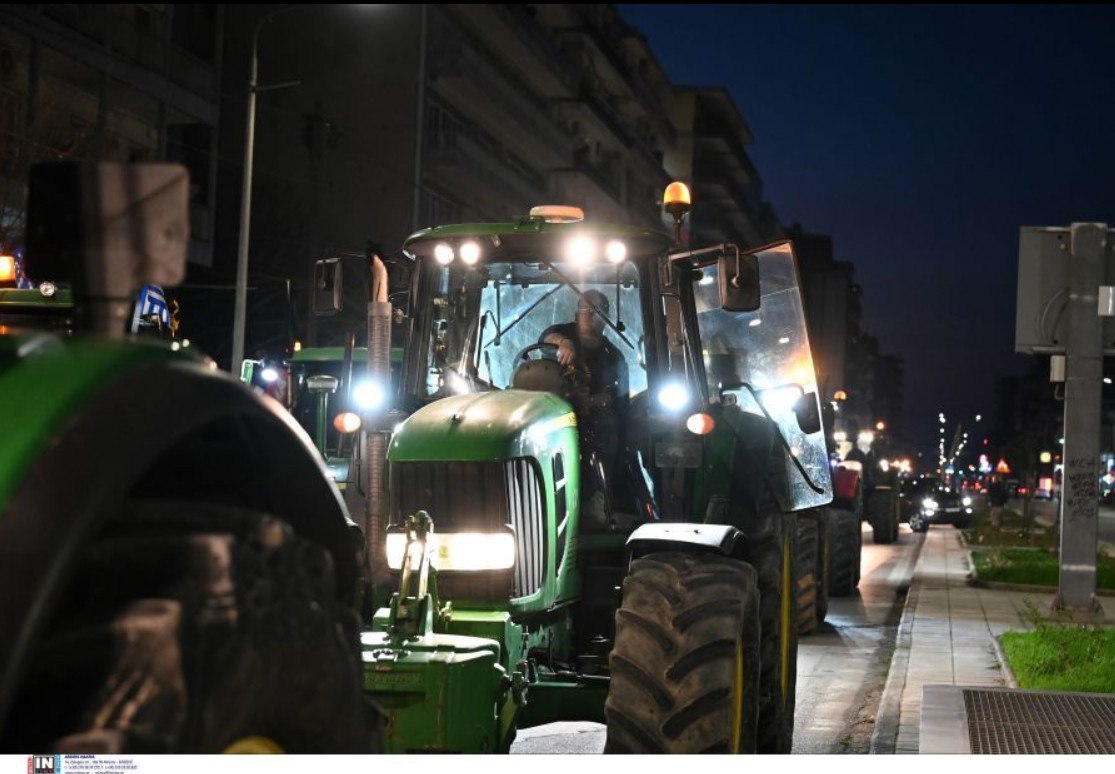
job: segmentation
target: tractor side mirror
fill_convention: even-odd
[[[754,311],[760,307],[760,286],[758,260],[756,254],[734,254],[722,256],[718,262],[719,298],[722,310],[730,312],[743,312]]]
[[[822,424],[818,404],[817,394],[813,392],[803,393],[795,403],[793,408],[799,427],[803,433],[810,435],[821,430]]]
[[[341,261],[337,258],[328,258],[316,261],[314,267],[312,302],[312,311],[315,316],[334,316],[340,313],[343,305],[343,273]]]

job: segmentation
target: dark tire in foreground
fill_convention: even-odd
[[[761,647],[760,708],[757,735],[757,751],[762,754],[789,754],[792,749],[794,714],[796,703],[796,674],[798,639],[796,596],[793,592],[795,574],[793,545],[797,518],[776,513],[773,517],[779,528],[768,532],[751,546],[751,553],[758,575],[760,594],[761,624]]]
[[[819,596],[823,593],[823,570],[821,566],[820,523],[817,515],[811,514],[799,514],[796,522],[795,543],[795,563],[796,569],[794,589],[796,599],[798,633],[804,635],[813,633],[824,616],[818,613]]]
[[[817,519],[818,529],[817,587],[815,608],[817,625],[820,626],[826,619],[828,610],[831,580],[831,548],[830,522],[827,508],[823,508],[818,513]]]
[[[606,753],[755,753],[759,690],[759,602],[755,569],[741,561],[712,553],[660,552],[633,561],[623,586],[623,602],[615,617],[615,642],[610,659],[611,681],[605,711],[607,726]]]
[[[827,516],[829,523],[830,551],[830,577],[829,594],[833,597],[849,596],[855,593],[859,583],[862,546],[862,535],[860,519],[854,512],[841,509],[829,509]]]
[[[867,497],[865,505],[867,518],[873,529],[873,542],[878,545],[886,545],[893,544],[898,538],[899,508],[897,493],[890,488],[878,487]]]
[[[362,698],[357,619],[335,594],[332,557],[322,545],[296,537],[285,522],[248,509],[208,503],[134,500],[76,558],[71,580],[21,683],[16,713],[5,732],[4,746],[55,752],[212,753],[228,750],[367,753],[378,749],[378,720]]]

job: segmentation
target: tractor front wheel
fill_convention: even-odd
[[[623,602],[615,617],[615,641],[610,660],[611,682],[605,709],[608,753],[755,753],[759,690],[759,596],[755,570],[747,563],[717,554],[672,552],[652,553],[633,561],[623,586]]]

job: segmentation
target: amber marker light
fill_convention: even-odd
[[[689,189],[684,183],[675,181],[669,184],[665,190],[663,200],[665,210],[672,214],[679,214],[687,212],[691,209],[691,197]]]
[[[335,429],[342,434],[350,434],[355,432],[361,428],[361,421],[359,416],[352,412],[343,412],[335,417],[333,424]]]
[[[687,418],[686,425],[687,429],[691,432],[698,435],[708,435],[715,429],[715,420],[709,414],[703,413],[696,413]]]
[[[15,264],[15,259],[9,255],[0,255],[0,282],[14,282],[16,279]]]

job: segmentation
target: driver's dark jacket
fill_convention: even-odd
[[[591,394],[607,393],[612,399],[613,403],[628,396],[628,376],[626,362],[620,352],[607,338],[602,336],[601,346],[596,348],[583,347],[579,339],[576,322],[552,325],[544,331],[539,338],[539,342],[556,333],[570,340],[574,345],[577,365],[584,367],[589,373],[589,390]]]

